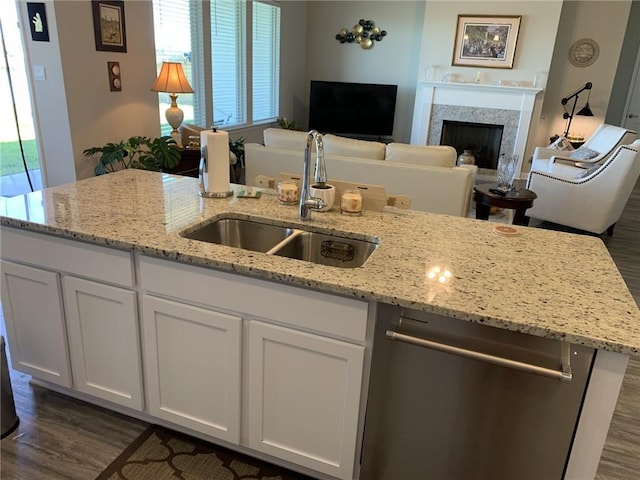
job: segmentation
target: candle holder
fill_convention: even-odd
[[[362,215],[363,207],[363,198],[361,193],[357,188],[352,190],[347,190],[342,194],[341,201],[341,214],[349,216],[358,216]]]

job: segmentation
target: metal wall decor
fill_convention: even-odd
[[[364,49],[369,49],[373,47],[375,41],[382,41],[387,34],[386,30],[382,30],[377,26],[373,20],[360,19],[356,25],[349,32],[345,27],[334,37],[341,43],[357,43]]]

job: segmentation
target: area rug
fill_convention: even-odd
[[[146,430],[113,461],[95,480],[311,480],[311,478],[194,438],[156,426],[151,426]]]

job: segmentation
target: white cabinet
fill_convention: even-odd
[[[248,375],[249,415],[249,447],[273,456],[340,478],[352,478],[353,473],[364,354],[364,347],[304,332],[252,320],[249,327]]]
[[[10,349],[12,368],[52,383],[67,387],[71,387],[71,372],[69,364],[68,352],[59,275],[53,272],[5,261],[1,261],[2,279],[2,304]]]
[[[140,279],[143,292],[143,328],[146,381],[150,410],[153,415],[298,465],[342,479],[353,479],[358,440],[363,370],[369,317],[367,302],[213,270],[142,256],[140,260]]]
[[[2,227],[2,302],[8,329],[9,345],[14,367],[37,378],[139,410],[143,408],[142,376],[135,276],[131,253],[127,252],[14,228]]]
[[[76,390],[138,410],[143,409],[143,402],[136,296],[134,291],[68,276],[63,279],[66,316],[74,384]]]
[[[238,444],[240,439],[241,342],[242,320],[238,317],[151,296],[146,294],[143,299],[143,328],[146,374],[149,411],[153,415],[227,441]]]

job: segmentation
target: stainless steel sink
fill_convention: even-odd
[[[181,235],[186,238],[260,252],[266,252],[292,233],[294,229],[265,223],[233,218],[223,218],[192,230],[183,231]]]
[[[180,234],[185,238],[266,253],[324,265],[346,268],[353,268],[362,266],[377,247],[377,243],[373,241],[349,238],[345,236],[341,236],[302,229],[297,226],[280,226],[253,220],[234,218],[222,218],[213,222],[185,230]]]
[[[318,264],[348,268],[354,268],[363,265],[376,248],[377,244],[372,242],[313,232],[297,230],[288,238],[271,251],[275,255],[298,259]]]

